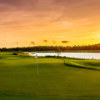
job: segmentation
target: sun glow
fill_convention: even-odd
[[[87,0],[82,1],[76,0],[77,1],[71,0],[73,2],[71,2],[68,0],[47,0],[49,1],[41,0],[32,0],[28,0],[28,2],[27,4],[27,0],[13,0],[15,1],[10,0],[8,1],[0,1],[0,7],[1,11],[0,16],[0,47],[7,47],[26,46],[32,46],[31,41],[35,41],[35,45],[44,45],[43,40],[48,40],[48,43],[45,44],[48,45],[62,45],[61,41],[65,41],[64,40],[69,41],[71,41],[65,45],[86,45],[100,43],[100,12],[99,14],[100,8],[100,1],[98,0],[93,0],[85,1]],[[57,42],[54,44],[53,41],[53,40]]]

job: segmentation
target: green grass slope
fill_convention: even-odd
[[[68,59],[66,60],[65,58],[65,65],[72,67],[83,68],[83,69],[96,70],[100,70],[100,60],[91,60],[87,59],[89,60],[79,59]]]
[[[75,66],[73,67],[69,65],[76,65],[80,64],[80,66],[82,66],[92,68],[98,68],[99,70],[100,64],[100,60],[89,60],[69,59],[65,59],[66,64],[65,65],[63,59],[49,58],[38,58],[39,66],[39,74],[37,74],[36,59],[35,61],[34,57],[15,55],[10,54],[12,53],[0,53],[0,100],[100,100],[100,71],[98,70],[94,70],[76,67]]]

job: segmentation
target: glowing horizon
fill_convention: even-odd
[[[70,42],[66,44],[69,45],[86,45],[100,43],[100,0],[0,0],[0,47],[7,47],[26,46],[32,46],[31,41],[35,42],[35,45],[44,45],[43,40],[48,40],[47,46],[48,45],[53,45],[53,41],[56,41],[56,45],[62,45],[61,41],[65,40]]]

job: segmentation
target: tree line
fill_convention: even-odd
[[[37,46],[27,47],[23,47],[9,48],[0,48],[0,51],[17,51],[15,52],[20,51],[24,52],[37,51],[53,51],[62,52],[60,51],[64,52],[67,51],[71,51],[75,50],[73,51],[80,50],[100,50],[100,44],[95,44],[97,45],[93,45],[81,46]]]

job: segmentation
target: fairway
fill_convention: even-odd
[[[17,55],[12,55],[12,52],[2,52],[4,53],[0,53],[0,100],[100,100],[100,60],[90,60],[76,59],[64,58],[66,59],[58,58],[49,58],[41,57],[43,58],[38,58],[39,66],[39,74],[37,74],[37,68],[36,59],[33,57]],[[65,59],[65,63],[64,65],[64,61]]]

